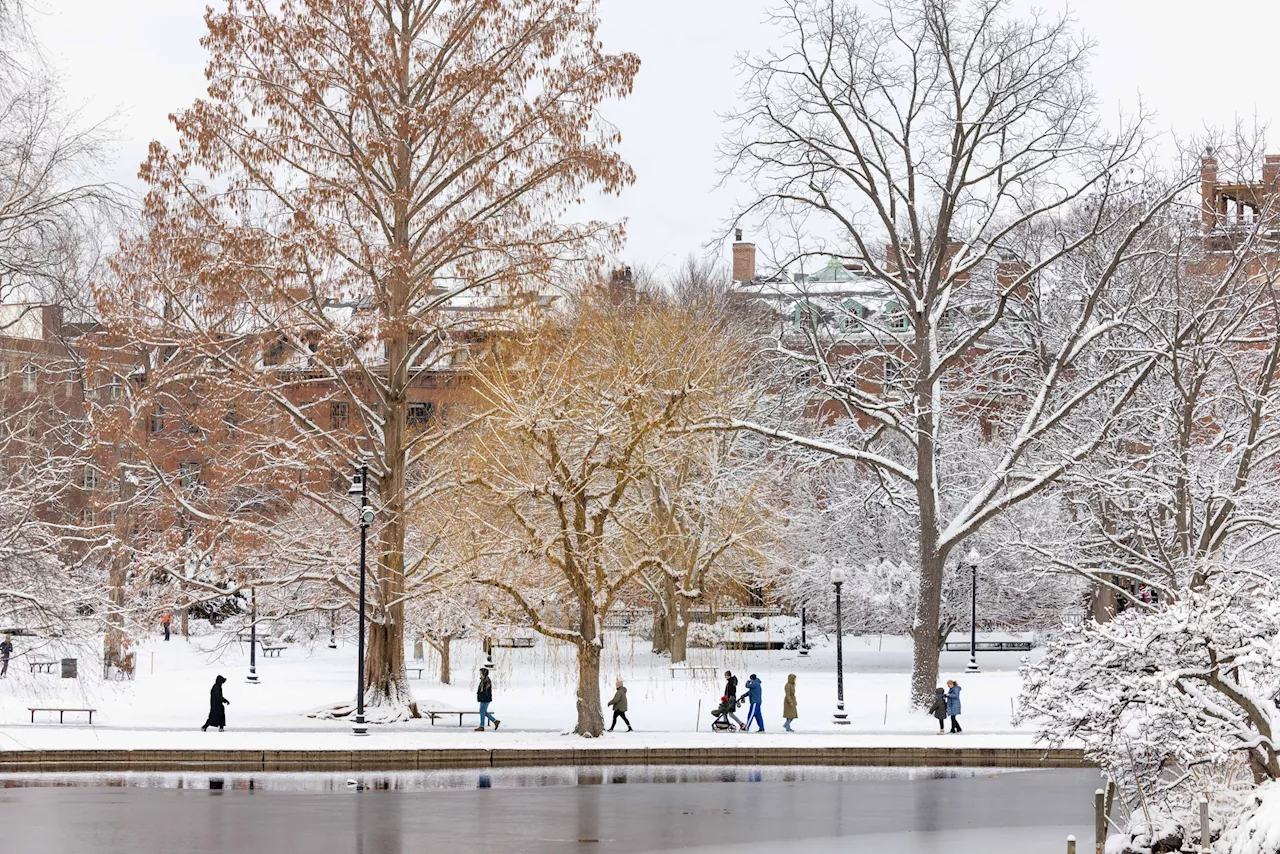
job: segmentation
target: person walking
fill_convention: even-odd
[[[761,709],[762,697],[762,683],[756,674],[751,674],[746,684],[747,691],[745,695],[750,701],[746,724],[741,728],[748,731],[753,719],[757,724],[759,733],[765,730]]]
[[[738,726],[739,730],[746,730],[746,725],[735,713],[737,702],[739,698],[737,692],[738,678],[731,673],[731,671],[725,670],[726,686],[723,696],[732,704],[732,708],[727,712],[727,716]]]
[[[172,618],[172,614],[169,612],[165,612],[162,616],[161,622],[164,634],[164,641],[168,642],[170,639]]]
[[[616,690],[614,696],[607,705],[613,708],[613,718],[608,731],[613,732],[619,718],[627,724],[627,732],[633,732],[632,727],[626,715],[628,710],[627,693],[623,680],[619,677],[616,681]]]
[[[784,728],[787,732],[793,732],[791,725],[794,720],[798,718],[797,703],[795,694],[796,686],[796,674],[789,674],[787,680],[784,690],[784,702],[783,706]]]
[[[493,699],[493,692],[492,683],[489,676],[489,669],[481,667],[480,672],[480,680],[476,697],[479,704],[480,725],[475,729],[481,732],[485,731],[487,721],[493,722],[495,731],[500,727],[500,721],[489,712],[489,706]]]
[[[222,686],[226,680],[222,675],[218,675],[210,692],[210,709],[208,717],[201,729],[205,732],[211,726],[216,726],[220,732],[225,730],[226,718],[224,706],[229,704],[229,700],[225,699],[222,692]]]
[[[13,649],[13,645],[11,639],[11,635],[6,634],[0,644],[0,678],[7,678],[7,671],[12,653]]]
[[[944,734],[943,723],[945,719],[947,710],[947,698],[943,688],[937,687],[934,699],[928,712],[937,719],[939,727],[938,734],[940,735]]]
[[[951,724],[950,733],[954,734],[963,732],[958,720],[958,717],[961,713],[961,703],[960,696],[961,688],[957,682],[950,679],[947,683],[948,689],[946,693],[946,712],[950,716]]]

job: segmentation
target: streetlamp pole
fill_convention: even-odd
[[[360,533],[360,563],[358,643],[357,710],[353,729],[356,736],[363,736],[368,734],[364,713],[365,677],[366,573],[367,535],[369,525],[373,522],[373,512],[368,506],[367,496],[368,464],[362,462],[357,473],[358,483],[354,482],[348,493],[359,493],[361,510],[359,519]]]
[[[249,673],[246,680],[248,684],[255,685],[260,683],[256,672],[256,649],[257,645],[256,628],[256,588],[251,587],[251,615],[250,638],[250,662]]]
[[[832,723],[839,725],[848,725],[850,722],[844,706],[843,683],[842,636],[841,589],[846,576],[843,569],[837,566],[830,571],[830,579],[834,586],[835,596],[837,692],[837,704]]]
[[[971,594],[971,622],[970,659],[965,671],[969,673],[980,673],[976,660],[976,627],[977,617],[976,613],[977,599],[977,573],[980,554],[972,547],[967,553],[966,558],[970,566],[972,575]]]
[[[801,620],[801,634],[799,656],[808,656],[809,652],[807,644],[806,631],[806,610],[802,605],[800,614]]]

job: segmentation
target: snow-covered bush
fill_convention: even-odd
[[[1278,714],[1272,698],[1280,681],[1280,584],[1270,575],[1243,569],[1215,569],[1207,573],[1207,582],[1168,605],[1127,610],[1108,623],[1090,623],[1064,632],[1050,644],[1042,661],[1022,667],[1024,686],[1018,718],[1036,723],[1042,743],[1058,746],[1083,742],[1086,753],[1116,782],[1123,803],[1154,825],[1157,807],[1171,820],[1186,819],[1204,790],[1229,800],[1257,785],[1280,779],[1280,764],[1272,738]]]
[[[688,629],[688,646],[696,648],[712,648],[718,646],[722,641],[724,636],[721,628],[716,624],[690,623]]]

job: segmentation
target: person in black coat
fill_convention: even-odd
[[[226,719],[224,705],[229,705],[229,701],[224,698],[222,692],[222,686],[226,681],[223,676],[218,675],[210,692],[210,708],[209,715],[204,725],[200,728],[205,731],[211,726],[216,726],[219,731],[223,731],[226,724]]]
[[[730,706],[727,716],[737,724],[740,730],[745,729],[745,725],[741,720],[734,712],[736,710],[738,697],[737,693],[738,679],[731,671],[725,670],[726,684],[724,695],[728,699]]]
[[[937,687],[934,699],[928,712],[938,720],[939,729],[937,734],[941,735],[944,734],[943,723],[946,717],[947,711],[947,697],[943,688]]]

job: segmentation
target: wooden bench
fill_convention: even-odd
[[[419,709],[419,713],[428,717],[434,727],[436,717],[445,717],[455,715],[459,716],[459,727],[463,726],[463,716],[468,715],[474,715],[479,716],[479,710],[466,711],[454,710],[425,710]]]
[[[406,673],[411,672],[417,672],[417,677],[415,678],[421,679],[423,673],[425,669],[424,667],[406,666]]]
[[[41,672],[48,674],[54,674],[54,668],[60,663],[56,660],[32,659],[27,662],[31,673]]]
[[[274,657],[279,658],[282,651],[286,649],[286,647],[282,645],[274,645],[270,646],[263,644],[261,646],[264,657]]]
[[[686,673],[695,677],[700,674],[715,676],[719,671],[719,667],[715,665],[692,665],[680,663],[668,666],[674,679],[679,673]]]
[[[498,638],[493,641],[493,646],[503,648],[522,648],[520,649],[534,648],[535,644],[535,638],[531,637],[506,637],[504,638]]]
[[[974,647],[975,652],[1026,652],[1031,651],[1033,645],[1031,641],[977,641]],[[945,642],[945,650],[966,652],[970,650],[970,644],[967,640],[963,642]]]
[[[31,722],[34,723],[35,713],[39,711],[59,712],[59,724],[64,723],[64,716],[66,712],[84,712],[88,714],[89,718],[89,724],[92,725],[92,720],[93,714],[98,710],[89,708],[39,707],[27,707],[31,713]]]
[[[252,633],[248,630],[242,630],[237,633],[236,638],[238,642],[245,643],[250,641],[253,637]],[[256,639],[260,646],[264,646],[271,643],[270,635],[260,631],[256,633]]]

